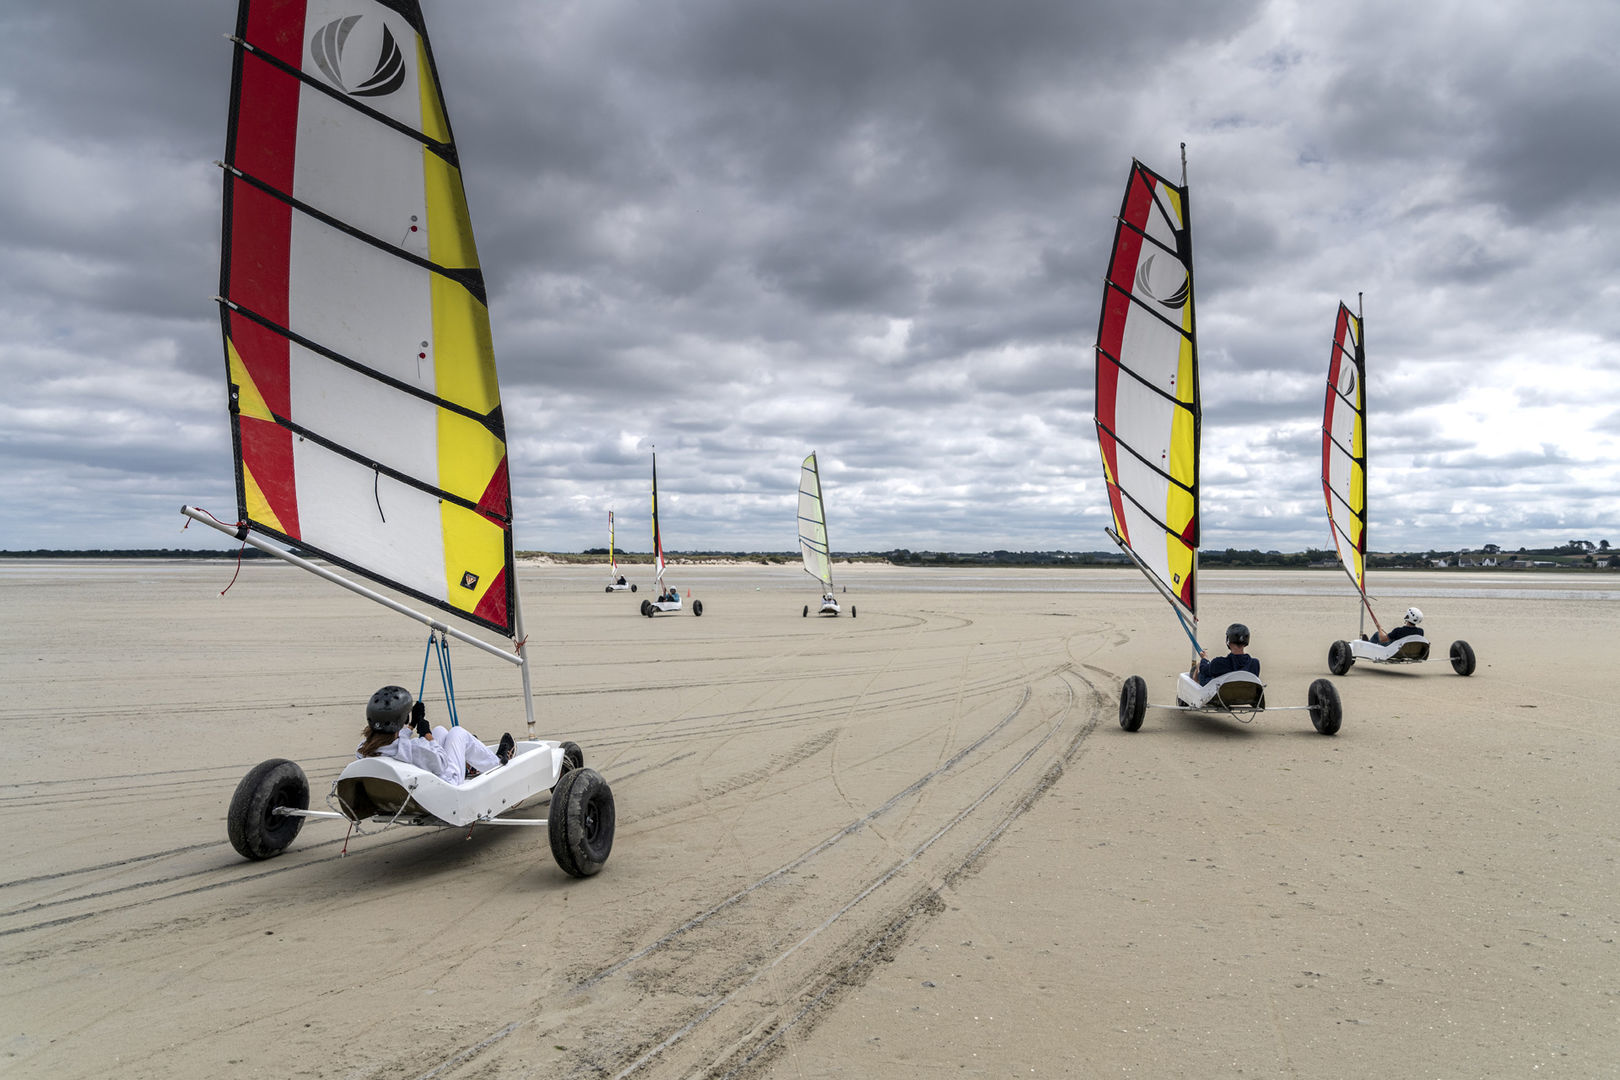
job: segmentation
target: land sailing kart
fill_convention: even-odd
[[[1357,660],[1365,660],[1371,663],[1396,665],[1422,663],[1429,659],[1431,646],[1426,637],[1415,635],[1396,639],[1386,644],[1362,639],[1333,641],[1328,654],[1328,668],[1333,675],[1341,676],[1347,673]],[[1471,676],[1476,668],[1475,654],[1467,641],[1457,640],[1450,645],[1449,657],[1453,670],[1460,676]]]
[[[668,599],[661,598],[657,600],[643,600],[640,609],[642,615],[651,618],[661,613],[678,612],[683,608],[682,598],[678,592],[673,590],[665,595]],[[703,605],[701,600],[694,600],[691,609],[694,616],[700,617],[703,613]]]
[[[841,607],[835,596],[830,593],[824,593],[821,599],[817,614],[838,616],[841,612]],[[857,606],[852,603],[850,611],[851,618],[857,617]],[[810,605],[804,605],[803,616],[807,618],[810,613]]]
[[[336,779],[326,801],[334,810],[309,810],[309,783],[301,767],[287,759],[270,759],[250,770],[235,790],[227,815],[227,832],[233,848],[246,859],[261,860],[275,856],[291,844],[306,819],[345,820],[362,832],[364,824],[466,828],[482,825],[546,827],[553,858],[564,872],[579,879],[600,872],[612,849],[616,817],[611,789],[598,773],[583,766],[583,752],[573,742],[519,741],[509,762],[456,786],[430,772],[391,758],[373,757],[352,761]],[[549,816],[543,819],[503,817],[548,789],[552,792]]]
[[[1135,732],[1141,729],[1146,708],[1224,715],[1247,724],[1267,709],[1264,684],[1259,677],[1248,672],[1232,672],[1215,678],[1202,686],[1185,671],[1177,675],[1176,705],[1149,705],[1145,680],[1134,675],[1127,678],[1122,689],[1119,705],[1119,724],[1125,731]],[[1334,735],[1341,729],[1342,707],[1336,688],[1327,679],[1317,679],[1308,688],[1307,705],[1277,707],[1271,711],[1308,711],[1314,728],[1321,734]]]
[[[633,592],[637,591],[637,586],[633,583],[627,583],[623,577],[621,577],[605,586],[605,591],[609,593],[621,591],[629,591]]]

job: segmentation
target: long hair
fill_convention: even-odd
[[[397,737],[397,732],[372,731],[368,726],[363,732],[363,741],[357,749],[358,756],[363,757],[377,756],[381,748],[392,743]]]

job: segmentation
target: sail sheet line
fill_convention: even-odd
[[[270,411],[273,422],[284,429],[321,447],[357,463],[366,468],[444,501],[479,514],[504,527],[512,522],[510,514],[502,514],[386,465],[343,445],[304,426]]]
[[[222,297],[215,297],[221,305],[271,331],[333,362],[409,395],[479,423],[504,443],[506,439],[503,414],[500,406],[488,413],[481,413],[375,369],[316,342],[240,304]]]
[[[264,62],[362,115],[418,142],[458,170],[460,166],[457,152],[453,144],[438,140],[354,99],[348,95],[244,40],[234,35],[229,38],[242,51]]]
[[[372,235],[317,208],[230,164],[222,164],[223,168],[237,178],[311,218],[397,258],[462,285],[481,304],[487,307],[487,296],[481,270],[475,267],[465,268],[447,267],[407,251],[390,242]]]

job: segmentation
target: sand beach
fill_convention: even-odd
[[[223,818],[238,779],[263,758],[291,757],[307,771],[316,807],[353,750],[372,690],[421,679],[425,630],[287,566],[250,564],[223,598],[231,564],[12,561],[0,565],[5,780],[0,783],[0,1076],[21,1078],[1020,1077],[1587,1077],[1616,1075],[1620,1052],[1620,747],[1608,660],[1620,631],[1620,576],[1392,571],[1371,580],[1381,616],[1422,606],[1437,659],[1397,670],[1359,664],[1342,678],[1343,731],[1319,736],[1304,713],[1273,709],[1251,724],[1151,709],[1140,733],[1122,732],[1114,715],[1121,680],[1142,674],[1154,703],[1168,703],[1189,648],[1162,601],[1134,571],[837,568],[857,618],[802,618],[816,585],[795,566],[674,567],[669,580],[704,603],[704,616],[639,617],[648,569],[624,567],[641,592],[604,594],[606,568],[525,565],[521,577],[543,737],[573,739],[614,788],[618,840],[602,874],[575,881],[555,866],[542,829],[399,830],[349,837],[338,823],[310,822],[283,856],[250,864],[227,844]],[[1357,632],[1357,602],[1339,573],[1207,572],[1200,605],[1209,645],[1234,618],[1250,624],[1272,706],[1301,705],[1332,641]],[[516,672],[464,646],[454,651],[460,721],[487,741],[524,725]],[[1458,678],[1442,655],[1455,637],[1473,644],[1479,671]],[[442,720],[442,694],[430,678],[427,702]],[[519,812],[544,818],[544,796]]]

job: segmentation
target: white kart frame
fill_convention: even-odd
[[[841,607],[835,595],[830,592],[824,592],[820,600],[820,605],[815,614],[837,616],[841,614]],[[802,616],[807,617],[811,612],[810,605],[805,605]],[[857,607],[852,604],[850,612],[852,618],[857,617]]]
[[[1364,660],[1375,663],[1401,664],[1425,662],[1429,657],[1431,645],[1424,635],[1411,635],[1385,643],[1355,639],[1347,642],[1352,657],[1358,660]]]
[[[1176,705],[1160,705],[1147,702],[1145,681],[1138,676],[1127,677],[1121,693],[1118,722],[1127,731],[1139,731],[1146,708],[1227,716],[1248,724],[1263,711],[1307,711],[1317,732],[1328,735],[1336,734],[1342,722],[1342,706],[1332,683],[1325,679],[1314,680],[1309,689],[1310,704],[1300,706],[1267,707],[1266,684],[1255,674],[1244,671],[1229,672],[1202,684],[1184,670],[1176,675]]]
[[[339,809],[329,811],[280,809],[283,816],[380,822],[389,825],[468,827],[477,824],[547,826],[548,819],[500,818],[558,782],[563,772],[565,754],[562,742],[518,742],[508,763],[454,786],[431,772],[392,758],[374,757],[353,760],[335,781],[326,801]]]

